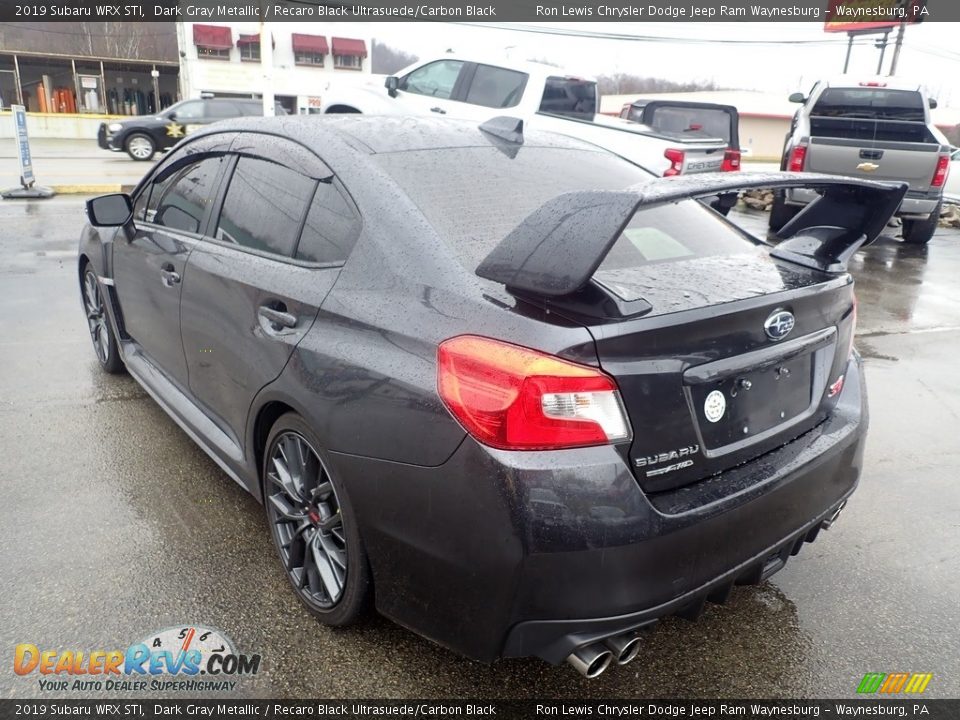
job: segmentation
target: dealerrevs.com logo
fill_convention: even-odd
[[[17,644],[14,653],[14,672],[19,676],[37,677],[40,691],[232,691],[237,684],[235,677],[255,675],[259,671],[261,656],[237,653],[231,640],[221,631],[196,625],[185,625],[163,629],[129,646],[124,650],[50,650],[28,643]]]

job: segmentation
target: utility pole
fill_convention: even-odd
[[[904,37],[906,23],[901,21],[899,28],[889,74],[891,77],[895,75]]]
[[[880,55],[877,68],[876,75],[881,75],[882,73],[883,61],[885,56],[885,52],[888,42],[889,34],[889,30],[883,33],[883,39],[877,41],[876,45],[880,50]]]
[[[263,113],[265,117],[274,117],[275,113],[275,99],[273,87],[273,47],[272,36],[267,22],[260,21],[260,47],[262,76],[262,91]]]

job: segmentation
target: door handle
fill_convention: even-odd
[[[161,279],[164,285],[171,288],[172,286],[180,283],[181,279],[180,274],[175,271],[174,266],[170,263],[164,263],[161,267]]]
[[[297,317],[287,312],[278,309],[266,305],[258,307],[258,315],[269,322],[272,330],[279,332],[284,328],[294,328],[297,324]]]
[[[438,106],[430,109],[431,112],[442,114],[447,114],[447,111]]]

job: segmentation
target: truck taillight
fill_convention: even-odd
[[[664,156],[672,165],[662,174],[665,178],[682,174],[684,164],[685,154],[683,150],[673,148],[669,148],[664,151]]]
[[[595,368],[578,364],[538,351],[483,337],[465,335],[446,340],[438,347],[438,392],[445,405],[471,436],[485,445],[508,450],[546,450],[611,444],[629,439],[631,432],[616,383],[610,376]]]
[[[787,169],[791,172],[802,172],[804,168],[807,151],[807,147],[804,145],[798,145],[792,149],[789,160]]]
[[[942,187],[946,182],[949,172],[950,167],[949,162],[949,156],[945,155],[941,155],[938,159],[937,166],[931,182],[931,187]]]
[[[729,149],[729,148],[725,151],[722,164],[720,170],[723,172],[738,171],[741,167],[741,153],[739,150]]]

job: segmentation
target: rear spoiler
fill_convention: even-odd
[[[585,287],[636,212],[666,204],[752,189],[784,190],[794,188],[814,189],[822,194],[781,229],[779,236],[786,239],[770,252],[774,256],[830,273],[845,273],[848,260],[862,246],[875,240],[898,208],[909,186],[903,183],[887,183],[819,174],[775,172],[767,173],[711,173],[656,179],[618,191],[583,191],[567,193],[550,200],[527,217],[492,250],[477,268],[476,275],[505,285],[509,289],[553,298],[573,294]]]

